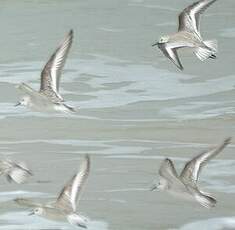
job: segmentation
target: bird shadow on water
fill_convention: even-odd
[[[80,229],[84,229],[82,228],[73,226],[68,223],[64,222],[55,222],[48,220],[35,216],[28,216],[28,212],[7,212],[7,213],[0,215],[0,229],[6,230],[65,230]],[[108,230],[108,224],[104,222],[100,221],[92,221],[88,220],[88,222],[87,229],[92,230]]]

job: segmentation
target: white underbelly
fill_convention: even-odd
[[[31,110],[41,112],[70,112],[70,110],[62,104],[57,104],[53,103],[48,100],[49,101],[35,101],[30,104],[29,107]]]
[[[195,200],[193,196],[192,195],[192,194],[186,192],[169,190],[168,193],[174,197],[180,199],[189,201],[193,201]]]

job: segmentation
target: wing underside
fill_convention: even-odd
[[[81,196],[82,189],[87,179],[90,169],[90,159],[88,155],[86,155],[85,158],[82,163],[80,169],[80,171],[72,177],[70,181],[65,185],[57,199],[56,204],[56,206],[61,208],[61,209],[76,211],[77,202]]]
[[[212,4],[217,0],[200,0],[185,8],[179,16],[179,26],[178,30],[181,31],[183,30],[195,33],[196,34],[200,37],[201,37],[200,32],[200,15]]]
[[[201,171],[202,167],[206,165],[207,162],[216,156],[231,142],[231,138],[228,138],[224,140],[223,143],[214,148],[211,149],[198,155],[188,162],[186,164],[184,168],[181,173],[180,178],[182,178],[182,180],[190,182],[197,183],[200,171]]]
[[[53,96],[58,98],[58,100],[63,101],[62,97],[59,93],[59,85],[62,71],[64,66],[70,49],[72,44],[73,38],[73,31],[71,30],[67,35],[61,44],[56,50],[50,58],[46,65],[45,66],[41,74],[41,84],[40,91],[46,94],[54,94]]]

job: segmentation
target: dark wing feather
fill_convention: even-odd
[[[183,70],[183,67],[180,60],[177,52],[177,48],[171,48],[165,43],[158,43],[158,46],[159,48],[167,58],[168,58],[181,70]]]
[[[198,36],[202,36],[200,34],[200,25],[200,15],[212,4],[217,0],[202,0],[196,2],[184,9],[182,13],[179,16],[179,24],[178,31],[180,31],[184,30],[198,34]]]
[[[186,164],[184,168],[181,173],[180,178],[185,181],[188,182],[190,182],[197,183],[199,175],[200,172],[202,168],[209,160],[213,158],[217,155],[230,143],[231,139],[232,138],[228,138],[224,140],[223,143],[216,147],[200,154],[198,155],[188,162]]]
[[[72,177],[70,181],[66,184],[60,193],[55,204],[55,206],[61,209],[62,209],[75,212],[76,210],[76,204],[80,197],[83,186],[84,185],[89,174],[90,168],[90,159],[88,155],[87,154],[80,168],[80,171]]]
[[[15,201],[18,205],[30,208],[41,207],[42,205],[30,199],[22,198],[16,198],[15,200],[14,198],[14,203]]]
[[[52,93],[56,94],[62,101],[62,97],[59,94],[59,86],[61,75],[62,70],[65,64],[70,48],[72,44],[73,36],[73,31],[71,30],[67,35],[61,44],[56,50],[50,58],[46,65],[45,66],[41,74],[41,85],[40,92],[44,92],[47,91],[46,93],[52,94]]]
[[[14,161],[10,160],[4,160],[2,161],[1,162],[1,167],[0,171],[5,174],[8,181],[11,182],[13,181],[19,184],[25,183],[28,178],[33,175],[32,174],[31,172],[23,161],[18,163]]]
[[[168,181],[172,182],[173,183],[176,177],[177,178],[178,178],[177,173],[176,171],[173,163],[170,159],[166,158],[162,163],[159,170],[159,175]]]

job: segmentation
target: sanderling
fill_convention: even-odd
[[[18,198],[14,200],[20,205],[29,207],[33,207],[32,212],[28,215],[32,215],[34,214],[51,220],[58,221],[68,221],[70,224],[86,228],[87,226],[87,222],[86,218],[82,216],[77,213],[77,203],[80,198],[82,189],[87,179],[90,169],[90,159],[87,154],[80,167],[80,171],[73,176],[63,188],[60,193],[56,201],[54,202],[50,202],[46,204],[42,204],[34,202],[29,199]]]
[[[44,111],[57,111],[66,112],[70,111],[75,112],[75,110],[69,106],[64,103],[64,99],[62,97],[59,93],[59,87],[62,70],[65,64],[66,59],[68,55],[73,39],[73,31],[71,30],[67,35],[61,44],[52,55],[47,63],[41,73],[41,84],[39,92],[33,89],[25,83],[20,84],[17,88],[23,91],[26,95],[22,99],[22,100],[17,103],[16,106],[20,105],[24,105],[28,107],[33,110],[39,111],[43,110]]]
[[[19,184],[24,183],[31,175],[32,177],[32,173],[28,168],[24,162],[16,162],[12,160],[8,159],[4,160],[0,160],[0,175],[2,175],[6,176],[7,180],[10,182],[14,181],[15,182]]]
[[[183,67],[178,56],[177,49],[182,48],[188,47],[193,49],[197,57],[202,61],[207,60],[205,59],[211,58],[215,59],[217,51],[217,40],[212,40],[204,41],[200,33],[199,28],[200,15],[213,3],[217,0],[201,0],[196,2],[184,9],[182,13],[180,13],[179,18],[179,23],[178,32],[171,35],[162,36],[158,42],[152,45],[154,46],[157,45],[161,50],[165,56],[171,60],[180,70],[183,70]]]
[[[171,194],[178,197],[189,200],[195,200],[205,207],[210,208],[216,206],[216,199],[209,194],[204,192],[199,189],[197,184],[200,172],[203,166],[211,159],[220,153],[230,142],[232,138],[228,138],[223,141],[223,143],[218,146],[214,148],[204,152],[198,155],[191,160],[186,163],[180,175],[178,175],[175,169],[173,162],[168,158],[163,161],[159,169],[160,181],[158,185],[154,184],[151,190],[155,190],[156,189],[169,192]]]

